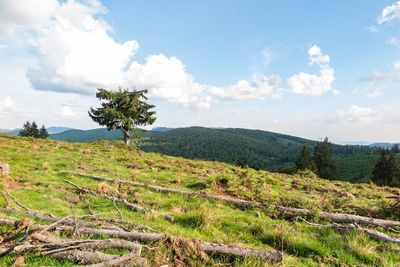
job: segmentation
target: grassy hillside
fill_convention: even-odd
[[[190,128],[164,129],[151,131],[139,132],[145,138],[141,143],[141,149],[150,152],[157,152],[174,156],[179,156],[191,159],[199,159],[224,162],[244,166],[248,166],[259,169],[290,173],[295,171],[295,161],[302,145],[315,146],[316,142],[302,138],[260,130],[236,129],[225,128],[221,129],[198,127],[188,127]],[[373,153],[373,149],[367,146],[347,145],[334,145],[333,149],[338,165],[339,173],[342,180],[357,182],[362,181],[368,181],[376,157]],[[122,138],[120,131],[108,131],[104,128],[84,131],[78,130],[72,130],[49,136],[54,139],[77,142],[89,142],[99,140],[117,140]]]
[[[318,222],[318,211],[342,212],[384,218],[400,219],[399,211],[395,209],[389,196],[400,195],[400,189],[375,186],[371,184],[351,184],[346,182],[322,180],[309,173],[290,175],[273,173],[246,168],[241,168],[223,163],[191,160],[151,153],[123,146],[121,142],[105,141],[90,143],[71,143],[53,140],[38,140],[0,135],[0,161],[8,163],[11,168],[10,176],[1,180],[0,190],[7,190],[21,202],[33,210],[60,216],[77,216],[97,212],[105,217],[118,218],[118,214],[110,201],[100,197],[77,194],[62,178],[66,178],[78,185],[94,189],[99,188],[99,182],[60,173],[61,170],[89,173],[109,177],[128,179],[180,189],[209,192],[293,207],[311,209],[316,214],[306,220]],[[160,193],[137,187],[125,187],[114,183],[113,188],[125,194],[129,201],[152,208],[154,212],[143,214],[129,210],[121,205],[117,205],[125,220],[146,225],[161,233],[253,248],[284,251],[283,266],[397,266],[400,261],[400,246],[375,240],[363,233],[358,232],[340,233],[328,227],[316,227],[300,219],[288,219],[273,209],[240,209],[219,201],[206,200],[202,198]],[[270,264],[254,259],[236,259],[212,256],[206,261],[193,255],[186,255],[185,261],[189,264],[202,265],[264,266]],[[172,252],[162,244],[153,244],[144,248],[151,265],[177,264]],[[31,255],[25,258],[29,266],[73,266],[72,262],[65,260],[61,261]],[[10,266],[15,257],[7,256],[0,259],[0,266]],[[176,219],[172,222],[164,219],[163,214],[170,214]],[[0,235],[5,235],[5,227],[0,227]],[[0,205],[5,205],[1,198]]]

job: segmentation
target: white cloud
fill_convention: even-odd
[[[150,97],[170,101],[185,107],[196,108],[209,108],[213,101],[224,100],[261,99],[268,97],[279,97],[281,90],[279,77],[273,76],[254,75],[251,80],[241,80],[234,84],[220,87],[197,83],[192,75],[187,73],[185,65],[176,57],[168,57],[162,54],[148,56],[144,64],[134,61],[133,57],[139,48],[138,42],[134,40],[119,43],[108,34],[112,27],[97,17],[106,11],[99,1],[93,0],[82,3],[74,0],[70,0],[60,3],[55,1],[48,10],[41,15],[34,27],[28,23],[19,23],[17,16],[13,22],[12,14],[17,13],[31,21],[35,19],[35,14],[24,12],[24,8],[16,4],[11,0],[3,0],[3,14],[7,14],[8,22],[8,31],[14,31],[25,26],[25,30],[31,30],[32,34],[30,43],[34,49],[37,57],[37,66],[28,69],[27,77],[32,85],[36,90],[74,93],[91,95],[100,87],[115,89],[119,87],[134,87],[138,89],[148,89]],[[39,1],[34,0],[29,7],[34,10],[40,7]]]
[[[269,76],[264,76],[260,74],[253,74],[251,81],[243,80],[239,80],[236,84],[228,86],[222,87],[210,87],[209,90],[210,94],[220,99],[225,100],[241,100],[253,98],[260,99],[264,99],[268,97],[275,98],[279,98],[283,90],[282,83],[280,77],[275,75]]]
[[[344,123],[365,123],[374,121],[379,119],[381,115],[381,113],[371,108],[367,108],[361,107],[357,105],[353,105],[348,108],[343,110],[338,111],[336,114],[326,120],[329,122]]]
[[[300,72],[289,78],[288,78],[287,82],[290,90],[294,93],[298,94],[313,95],[320,95],[328,91],[332,90],[332,84],[335,78],[334,69],[329,66],[330,58],[328,55],[324,55],[321,50],[317,45],[313,45],[308,51],[310,65],[315,65],[319,67],[320,71],[319,75]]]
[[[0,114],[3,114],[16,111],[16,107],[13,100],[10,96],[7,96],[3,98],[0,98]]]
[[[385,7],[382,11],[380,15],[377,19],[378,24],[389,23],[399,19],[400,17],[400,1],[398,1],[393,4]]]
[[[396,37],[391,37],[387,42],[387,43],[396,47],[400,47],[400,39]]]
[[[2,0],[0,3],[0,33],[4,33],[11,34],[17,30],[23,28],[37,29],[49,20],[49,19],[54,13],[58,5],[57,0],[20,0],[16,1],[8,0]]]
[[[379,88],[375,88],[372,92],[368,93],[366,96],[370,98],[376,98],[382,96],[382,93],[380,89]]]
[[[377,29],[379,28],[374,25],[372,25],[365,28],[365,30],[369,32],[374,33],[380,31]]]
[[[274,56],[273,55],[271,51],[267,48],[266,48],[261,51],[262,62],[264,66],[268,66],[272,61]]]
[[[63,105],[60,110],[59,109],[57,113],[62,117],[65,118],[73,118],[77,117],[76,113],[71,109],[71,107],[64,105]]]
[[[369,77],[360,79],[363,81],[378,83],[393,82],[399,82],[400,80],[400,60],[396,60],[398,61],[394,61],[391,65],[391,71],[388,73],[383,73],[379,71],[374,71],[374,73]]]

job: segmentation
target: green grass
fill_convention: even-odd
[[[90,179],[60,174],[61,170],[89,173],[116,178],[132,179],[143,182],[188,190],[202,190],[295,207],[312,209],[318,217],[319,210],[342,212],[400,220],[400,214],[392,208],[393,203],[386,197],[400,193],[399,188],[379,187],[372,184],[352,184],[347,182],[322,180],[311,173],[288,175],[237,167],[222,163],[191,160],[144,152],[134,148],[127,148],[121,142],[106,141],[83,144],[46,140],[38,140],[0,135],[0,161],[8,163],[11,168],[10,178],[2,178],[0,188],[6,188],[20,201],[32,209],[61,216],[89,214],[89,208],[108,217],[118,217],[111,202],[99,197],[78,195],[61,178],[66,178],[81,186],[96,189],[99,183]],[[147,214],[136,213],[118,205],[125,219],[152,227],[161,233],[253,248],[285,251],[283,266],[398,266],[400,261],[400,246],[374,240],[364,234],[353,232],[343,235],[329,229],[313,227],[301,221],[287,221],[273,210],[239,209],[217,201],[211,201],[200,198],[153,192],[143,188],[121,185],[119,192],[128,192],[128,200],[157,211]],[[253,259],[236,259],[212,256],[207,262],[195,255],[187,255],[186,262],[193,265],[224,264],[238,266],[265,266],[263,262]],[[173,258],[177,256],[164,244],[153,244],[157,249],[143,251],[152,264],[173,263]],[[29,266],[69,266],[73,263],[28,255],[25,260]],[[0,259],[0,266],[8,266],[15,258],[8,256]],[[174,222],[166,221],[162,214],[172,214],[175,218]],[[6,232],[0,229],[0,236]]]

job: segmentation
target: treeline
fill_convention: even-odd
[[[319,177],[329,179],[339,179],[338,168],[333,156],[332,147],[333,146],[329,141],[327,137],[322,141],[317,143],[314,148],[313,152],[309,149],[307,145],[303,145],[296,161],[296,170],[310,170],[316,173]],[[391,150],[385,149],[379,149],[379,153],[380,155],[374,166],[370,175],[370,179],[377,185],[383,185],[400,186],[400,172],[398,166],[397,158],[396,154],[400,152],[399,146],[395,145]]]
[[[44,125],[39,129],[35,121],[31,122],[27,121],[23,126],[23,127],[19,132],[19,136],[31,137],[36,138],[41,138],[45,139],[49,137],[49,134],[47,130]]]

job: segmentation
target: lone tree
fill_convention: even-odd
[[[327,137],[322,142],[318,142],[316,145],[314,149],[314,161],[316,165],[317,171],[318,176],[328,179],[336,179],[338,175],[336,166],[332,156],[332,145],[329,141]]]
[[[303,145],[301,150],[296,161],[296,169],[299,170],[308,170],[315,171],[316,168],[315,163],[312,157],[312,155],[307,145]]]
[[[131,131],[137,126],[142,126],[154,124],[156,118],[155,116],[156,112],[151,110],[156,106],[146,103],[147,98],[145,95],[148,90],[130,91],[127,89],[120,89],[117,91],[109,91],[105,89],[99,88],[95,96],[100,99],[102,107],[95,109],[91,108],[88,113],[92,120],[102,126],[106,126],[109,131],[113,129],[120,129],[123,134],[123,138],[126,145],[130,144]]]

